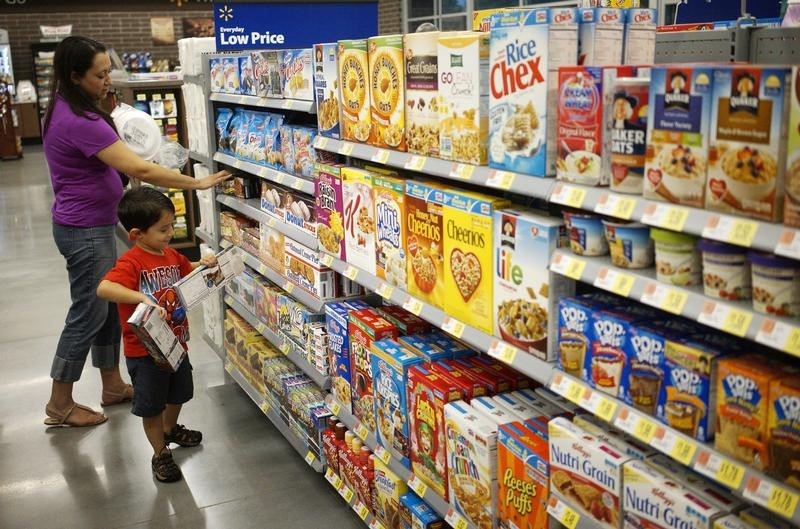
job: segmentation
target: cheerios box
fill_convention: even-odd
[[[784,67],[762,67],[749,65],[714,69],[713,92],[711,108],[710,148],[705,204],[706,209],[743,215],[767,221],[776,221],[782,219],[788,115],[791,86],[791,69]]]
[[[281,77],[283,81],[282,93],[284,98],[312,101],[314,101],[314,88],[312,50],[310,47],[303,49],[293,49],[283,50],[281,70]]]
[[[342,181],[341,171],[344,166],[340,164],[330,164],[316,163],[315,172],[317,176],[315,180],[315,208],[317,223],[317,233],[321,249],[337,257],[341,260],[346,260],[344,236],[344,211]]]
[[[557,319],[549,316],[556,313],[558,299],[575,294],[574,282],[548,270],[550,260],[554,251],[569,244],[566,229],[562,220],[537,214],[528,209],[503,209],[494,212],[493,226],[494,234],[493,301],[494,319],[494,335],[544,360],[551,361],[555,358],[555,338],[552,347],[548,347],[548,337],[557,335]]]
[[[440,104],[439,109],[439,155],[442,159],[479,165],[485,165],[487,161],[489,94],[489,34],[480,32],[458,32],[454,34],[440,34],[438,41],[438,63]]]
[[[405,133],[408,152],[429,156],[439,156],[439,109],[440,99],[438,89],[439,80],[438,73],[438,40],[441,32],[407,33],[404,37],[405,61],[405,95],[406,99],[405,120],[406,125]]]
[[[493,281],[492,277],[494,252],[493,237],[494,210],[510,206],[510,201],[487,195],[463,191],[449,190],[444,193],[445,200],[444,211],[444,275],[445,297],[444,310],[450,315],[489,334],[493,332],[494,311],[493,306]]]
[[[366,39],[338,40],[338,78],[340,86],[340,105],[342,110],[340,128],[340,135],[343,140],[365,142],[369,141],[371,126],[369,78],[368,48]]]
[[[373,275],[376,273],[376,246],[375,233],[376,229],[373,188],[374,182],[374,174],[368,171],[351,167],[343,167],[341,171],[342,177],[343,212],[345,252],[349,263],[360,268]]]
[[[651,79],[647,123],[647,142],[643,196],[646,198],[703,208],[709,157],[709,138],[711,119],[713,68],[677,65],[653,67],[650,73]]]
[[[546,510],[549,493],[549,449],[546,435],[539,435],[517,422],[499,426],[497,449],[497,480],[498,490],[497,515],[502,527],[535,528],[548,528],[548,515]]]
[[[443,217],[444,191],[436,184],[408,180],[406,184],[405,248],[407,252],[407,290],[413,296],[438,308],[443,308],[445,292],[444,282],[443,249],[444,238],[443,229]]]
[[[407,282],[406,241],[405,231],[406,227],[406,211],[405,180],[400,178],[387,176],[376,176],[373,181],[373,196],[375,208],[376,240],[376,266],[377,276],[393,286],[405,288]]]
[[[370,110],[372,131],[370,135],[370,143],[378,147],[387,147],[402,151],[406,151],[405,132],[405,84],[404,51],[403,34],[377,36],[368,38],[368,55],[370,90]]]
[[[318,128],[320,134],[329,138],[339,139],[341,114],[340,99],[338,79],[338,43],[325,43],[323,44],[315,44],[313,48],[314,56],[313,68],[315,100],[316,104]]]
[[[391,339],[384,339],[373,343],[371,349],[371,362],[374,402],[374,411],[377,427],[376,435],[379,444],[385,447],[394,449],[401,457],[400,461],[404,466],[410,467],[407,392],[408,369],[413,365],[423,362],[423,358]]]
[[[789,117],[787,133],[787,161],[785,177],[785,195],[783,221],[787,225],[796,227],[800,226],[800,67],[794,66],[792,73],[792,88],[789,92]]]
[[[332,367],[332,391],[337,400],[348,412],[352,412],[351,397],[351,374],[350,349],[348,325],[349,313],[354,310],[361,310],[371,308],[366,303],[360,300],[351,300],[346,302],[329,303],[325,305],[326,324],[328,339],[329,362]]]

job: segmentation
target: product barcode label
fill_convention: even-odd
[[[505,342],[496,339],[492,344],[487,352],[490,356],[512,366],[517,353],[517,348]]]
[[[449,173],[449,176],[452,178],[464,180],[470,180],[475,169],[475,166],[469,164],[455,163]]]
[[[738,490],[742,482],[745,472],[745,468],[741,465],[725,457],[703,450],[699,454],[694,466],[695,470],[717,481],[734,490]]]
[[[658,426],[650,443],[653,447],[677,460],[683,464],[688,466],[691,462],[694,456],[697,447],[696,443],[685,440],[674,432],[669,430],[662,426]]]
[[[595,212],[605,215],[613,216],[622,219],[629,220],[633,213],[637,202],[635,198],[616,195],[605,192],[601,194],[595,207]]]
[[[758,223],[754,221],[723,215],[715,215],[709,215],[702,233],[703,237],[717,240],[741,246],[747,247],[751,246],[758,230]]]
[[[780,485],[776,485],[756,477],[750,477],[748,481],[743,494],[745,498],[771,510],[789,519],[793,518],[795,512],[798,504],[798,494],[794,493]]]

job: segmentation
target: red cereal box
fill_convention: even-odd
[[[481,355],[472,357],[472,361],[476,364],[494,373],[503,378],[512,380],[512,385],[510,390],[518,390],[535,388],[536,384],[528,377],[504,364],[486,356]]]
[[[381,315],[397,327],[400,336],[420,334],[424,334],[430,332],[430,324],[420,318],[400,307],[392,305],[377,308]]]
[[[450,360],[441,360],[430,364],[430,370],[448,379],[459,388],[462,393],[463,400],[469,402],[471,399],[488,395],[490,388],[471,376],[462,367],[455,364]]]
[[[472,358],[465,358],[455,359],[454,363],[459,366],[462,370],[466,371],[468,375],[478,380],[489,389],[488,395],[494,395],[500,393],[511,391],[515,385],[515,381],[512,377],[506,376],[497,371],[491,370],[487,367],[477,362]]]

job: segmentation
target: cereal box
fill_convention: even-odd
[[[739,517],[746,522],[751,525],[756,529],[793,529],[794,527],[791,523],[784,521],[777,517],[772,513],[756,506],[752,506],[740,512]]]
[[[432,508],[412,492],[408,492],[401,497],[401,518],[402,524],[399,529],[444,529],[445,523]]]
[[[612,99],[606,100],[609,117],[606,121],[606,143],[610,160],[610,168],[611,172],[610,187],[613,191],[638,195],[642,193],[647,143],[646,133],[650,82],[648,78],[636,77],[618,77],[614,83],[611,91],[606,91],[606,95],[613,91]]]
[[[493,332],[494,311],[493,306],[493,280],[491,275],[493,268],[493,220],[494,210],[508,206],[508,201],[487,195],[455,191],[446,191],[444,211],[444,286],[446,294],[444,309],[450,315],[489,334]]]
[[[303,100],[314,101],[314,84],[312,58],[313,54],[311,48],[306,49],[295,49],[283,50],[281,72],[281,78],[283,82],[282,92],[284,98]]]
[[[492,529],[497,505],[497,425],[477,413],[465,402],[453,402],[445,405],[444,410],[449,478],[448,483],[450,500],[457,510],[479,529]]]
[[[359,300],[352,300],[347,302],[331,303],[325,304],[326,323],[332,380],[331,385],[333,393],[337,400],[347,411],[351,413],[351,375],[350,350],[348,326],[349,312],[353,310],[361,310],[370,308],[367,304]]]
[[[406,391],[408,370],[412,365],[423,362],[423,358],[391,339],[385,339],[373,343],[371,350],[372,356],[371,360],[374,401],[378,443],[385,447],[394,449],[401,457],[400,461],[404,466],[409,467],[409,437],[407,395]]]
[[[446,453],[446,440],[443,408],[446,403],[462,399],[459,389],[443,377],[418,364],[409,368],[408,381],[408,398],[412,472],[441,497],[448,499],[448,473]]]
[[[395,529],[401,528],[401,497],[408,492],[407,485],[405,481],[395,474],[379,459],[375,457],[374,468],[374,487],[375,501],[373,507],[373,511],[376,517],[386,528]]]
[[[285,218],[285,208],[284,206],[288,196],[290,196],[290,192],[285,188],[268,180],[262,180],[261,185],[261,210],[270,216],[275,218],[283,222]]]
[[[548,336],[557,336],[557,319],[548,317],[556,311],[558,299],[574,294],[574,282],[547,270],[553,251],[568,244],[566,230],[561,219],[546,217],[524,209],[505,209],[494,212],[494,249],[495,257],[493,294],[495,315],[494,334],[507,342],[548,361],[555,360],[555,341],[548,348]]]
[[[229,56],[221,59],[222,63],[223,83],[222,92],[230,94],[239,94],[239,81],[238,62],[236,56]]]
[[[489,166],[535,176],[544,176],[548,175],[547,145],[547,111],[549,55],[548,49],[549,33],[547,10],[510,10],[493,17],[490,45]]]
[[[260,260],[272,269],[283,274],[285,265],[285,237],[283,233],[267,223],[260,223],[260,229],[259,254]]]
[[[343,140],[365,142],[370,139],[371,125],[370,111],[369,68],[366,38],[356,40],[339,40],[338,45],[338,77],[340,85],[340,103],[342,110],[340,128],[340,135]]]
[[[342,167],[342,190],[344,205],[343,215],[345,251],[348,262],[374,275],[376,270],[375,217],[373,186],[374,175],[367,171],[350,167]]]
[[[557,150],[556,175],[559,180],[589,185],[608,185],[608,175],[601,172],[602,133],[603,129],[602,114],[603,98],[602,67],[559,67],[558,76],[557,130],[556,134]]]
[[[640,65],[647,65],[655,63],[655,54],[657,19],[657,9],[652,9],[642,8],[638,9],[628,9],[625,14],[624,51],[623,64]]]
[[[376,423],[373,390],[371,351],[373,342],[388,338],[397,339],[397,329],[373,309],[350,311],[348,318],[348,331],[350,335],[350,355],[351,365],[353,414],[372,432],[376,432]]]
[[[638,321],[628,328],[628,339],[624,347],[625,362],[621,381],[619,397],[626,403],[650,415],[655,415],[656,407],[664,379],[664,354],[666,341],[663,330]]]
[[[791,72],[788,68],[772,67],[743,66],[714,69],[710,134],[709,159],[705,207],[713,210],[744,215],[768,221],[776,221],[782,218],[785,166],[788,105],[791,88]]]
[[[787,162],[785,178],[785,189],[784,224],[796,227],[800,227],[800,67],[796,66],[793,68],[792,83],[792,88],[789,92],[789,125],[787,131]]]
[[[389,305],[376,308],[381,314],[381,315],[397,327],[400,336],[417,334],[429,332],[431,327],[429,323],[398,306],[393,305]]]
[[[429,369],[452,382],[461,391],[463,400],[470,402],[473,398],[486,396],[489,392],[489,388],[478,380],[470,376],[468,373],[454,365],[452,359],[448,359],[431,363]]]
[[[438,44],[439,32],[408,33],[404,37],[405,61],[405,91],[406,103],[405,116],[406,128],[405,132],[408,152],[430,156],[439,156],[439,107],[440,101],[438,91]]]
[[[471,377],[477,380],[483,385],[488,388],[488,395],[493,395],[509,391],[515,386],[515,380],[511,377],[506,376],[499,372],[490,369],[482,363],[476,362],[476,357],[466,357],[453,359],[453,365],[466,373]]]
[[[474,363],[493,373],[502,379],[512,381],[509,390],[518,390],[530,388],[533,384],[530,378],[497,360],[487,356],[476,356],[471,358]]]
[[[346,260],[343,215],[344,210],[341,171],[343,166],[339,164],[328,164],[316,163],[317,178],[315,180],[315,205],[318,239],[323,250],[342,260]]]
[[[711,529],[715,519],[725,514],[698,498],[688,490],[677,483],[669,476],[663,474],[643,461],[632,460],[624,464],[624,523],[626,528],[637,529],[654,529],[684,527],[695,529]]]
[[[472,29],[473,31],[488,32],[491,30],[494,15],[505,13],[512,10],[511,8],[496,8],[494,9],[473,10],[473,18]]]
[[[284,274],[287,280],[304,289],[319,299],[329,299],[337,296],[337,284],[335,272],[331,269],[322,265],[319,260],[319,252],[311,249],[287,237],[285,241],[285,265]]]
[[[591,323],[594,311],[598,311],[607,308],[611,304],[605,300],[587,296],[576,297],[559,299],[558,330],[558,367],[564,372],[582,379],[587,350],[591,354],[591,346],[594,334],[593,327]]]
[[[499,426],[497,444],[497,515],[501,527],[544,529],[548,527],[547,501],[549,496],[549,450],[547,438],[536,434],[519,423],[512,423]]]
[[[514,411],[500,404],[490,397],[478,397],[470,401],[470,404],[475,410],[491,420],[498,425],[506,424],[512,422],[526,420]]]
[[[405,183],[403,179],[386,176],[376,176],[373,181],[373,189],[375,209],[376,239],[376,262],[377,276],[391,285],[405,288],[407,281],[407,275],[405,221],[406,216]]]
[[[337,43],[328,43],[326,44],[315,44],[313,48],[314,54],[314,89],[317,113],[318,129],[321,135],[335,139],[339,139],[340,129],[341,112],[339,103],[340,99],[338,80],[338,64],[337,60],[338,48]]]
[[[406,181],[406,237],[405,248],[407,252],[407,290],[413,296],[438,308],[444,308],[444,299],[443,218],[444,191],[434,185],[413,181]]]
[[[736,515],[729,515],[722,518],[718,519],[714,521],[713,529],[755,529],[754,527],[741,519]]]
[[[548,423],[550,447],[549,454],[551,490],[560,494],[587,517],[594,519],[600,527],[613,528],[621,528],[621,505],[623,464],[628,458],[609,445],[588,434],[565,418],[555,418]]]
[[[404,73],[403,34],[369,37],[368,42],[368,56],[370,85],[371,121],[372,131],[370,135],[370,143],[378,147],[389,147],[396,150],[405,151],[405,86]]]
[[[768,471],[779,479],[796,486],[800,479],[800,379],[796,374],[782,379],[771,381],[769,395],[771,403],[768,420]]]
[[[709,153],[709,131],[711,120],[711,110],[713,70],[709,68],[676,66],[676,67],[652,67],[649,100],[649,112],[647,122],[647,144],[643,196],[647,198],[703,208]]]
[[[440,96],[439,115],[439,156],[444,159],[484,166],[487,161],[489,92],[489,37],[487,33],[473,32],[459,32],[455,34],[441,34],[438,41],[439,91]]]
[[[669,476],[694,493],[704,502],[725,513],[736,512],[742,509],[745,504],[741,499],[737,498],[727,489],[714,483],[698,473],[674,460],[670,457],[659,453],[647,459],[648,464],[660,472]]]
[[[622,64],[623,52],[623,40],[625,11],[611,8],[581,8],[579,12],[580,21],[579,38],[579,64],[586,66],[610,66]]]
[[[426,363],[436,362],[442,360],[475,353],[473,351],[458,345],[441,333],[434,332],[420,335],[401,336],[399,340],[401,344],[410,349],[420,356],[424,358]]]

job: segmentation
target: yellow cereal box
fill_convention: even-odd
[[[405,115],[403,35],[374,36],[368,39],[368,56],[370,85],[371,121],[372,129],[369,142],[377,147],[388,147],[402,151],[406,151],[405,134]]]
[[[376,266],[377,276],[386,280],[390,285],[406,288],[406,260],[404,218],[405,220],[405,180],[400,178],[379,176],[374,178],[374,185],[373,189],[375,209],[376,235]]]
[[[338,40],[338,70],[342,113],[341,136],[342,140],[365,142],[369,140],[371,124],[370,115],[369,66],[366,39],[359,39],[355,40]]]
[[[493,15],[499,13],[504,13],[512,10],[508,8],[496,8],[492,9],[486,9],[473,11],[473,17],[472,30],[475,31],[488,32],[491,28],[491,20]]]
[[[493,332],[494,311],[493,306],[493,211],[510,205],[509,201],[491,196],[463,191],[446,191],[444,210],[444,259],[445,311],[454,317],[489,334]]]
[[[348,262],[372,274],[376,273],[375,224],[375,217],[373,190],[373,174],[365,170],[344,166],[341,170],[342,180],[343,210],[345,252]]]
[[[435,184],[416,181],[406,181],[405,247],[407,252],[407,290],[413,296],[438,308],[443,308],[444,304],[443,232],[443,209],[444,191]]]
[[[771,403],[768,421],[768,471],[780,479],[795,487],[800,486],[800,376],[795,374],[778,380],[773,380],[770,386],[770,399]]]

